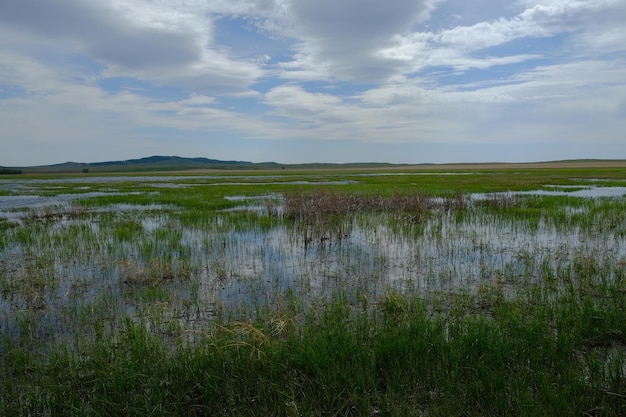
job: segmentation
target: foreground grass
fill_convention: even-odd
[[[623,295],[617,286],[610,286],[592,296],[577,290],[549,304],[506,300],[495,287],[477,296],[457,295],[454,299],[424,300],[392,293],[365,310],[356,311],[345,299],[338,298],[315,311],[301,310],[296,300],[288,300],[280,307],[264,313],[253,323],[235,322],[213,328],[187,342],[169,346],[144,323],[127,320],[123,328],[112,332],[100,330],[94,341],[65,343],[38,352],[28,343],[3,340],[0,374],[0,415],[40,415],[270,415],[274,416],[317,415],[622,415],[626,412],[625,344],[626,319]]]

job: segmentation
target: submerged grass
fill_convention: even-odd
[[[624,198],[590,199],[499,194],[475,200],[468,193],[533,189],[552,184],[581,185],[590,179],[605,185],[622,184],[625,174],[617,170],[474,171],[460,175],[371,175],[332,173],[311,178],[304,174],[250,178],[178,177],[169,186],[137,185],[130,180],[42,186],[47,194],[103,190],[118,193],[0,219],[0,415],[151,415],[315,416],[584,415],[626,415],[626,231]],[[249,204],[252,196],[255,208],[231,210]]]
[[[143,323],[127,319],[120,331],[100,335],[93,341],[71,347],[61,344],[48,353],[35,353],[16,342],[4,342],[3,381],[0,387],[4,400],[0,408],[4,415],[46,414],[51,415],[338,415],[622,415],[626,412],[624,362],[626,358],[624,309],[617,299],[600,308],[587,297],[559,299],[554,305],[532,305],[498,299],[491,314],[466,314],[463,304],[477,300],[464,299],[444,314],[431,314],[431,301],[391,293],[368,311],[355,314],[345,300],[337,299],[317,311],[299,311],[294,306],[280,318],[291,324],[276,326],[277,318],[265,317],[253,323],[234,322],[224,326],[213,326],[188,344],[170,348]]]

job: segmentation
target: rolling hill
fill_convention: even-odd
[[[118,161],[94,162],[89,163],[69,162],[51,165],[25,167],[13,168],[21,170],[24,173],[78,173],[137,172],[176,171],[200,169],[218,169],[222,170],[245,169],[279,169],[280,165],[272,162],[262,163],[255,163],[244,161],[225,161],[200,157],[194,158],[188,158],[176,156],[152,156],[143,158]]]
[[[89,163],[69,162],[51,165],[20,167],[0,167],[0,173],[10,173],[14,174],[79,173],[163,172],[170,171],[203,170],[278,170],[287,168],[306,169],[341,168],[378,168],[396,166],[400,165],[385,163],[347,163],[343,164],[323,163],[297,164],[281,164],[274,162],[265,162],[257,163],[245,161],[229,160],[219,160],[200,157],[191,158],[175,156],[151,156],[143,158],[118,161],[94,162]]]
[[[451,169],[502,169],[519,167],[530,168],[547,168],[622,167],[626,168],[626,160],[603,160],[587,159],[516,163],[459,163],[437,164],[430,163],[414,164],[368,163],[317,163],[295,164],[281,164],[274,162],[267,162],[257,163],[245,161],[229,160],[219,160],[200,157],[191,158],[175,156],[151,156],[143,158],[118,161],[94,162],[89,163],[67,162],[59,164],[23,167],[0,167],[0,174],[61,174],[84,173],[121,173],[164,172],[200,170],[270,170],[293,169],[307,170],[330,169],[388,169],[392,168],[403,169],[409,168],[434,170]]]

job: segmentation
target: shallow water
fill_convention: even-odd
[[[375,221],[377,226],[365,225],[355,221],[345,229],[348,233],[339,240],[324,237],[307,244],[297,230],[287,227],[274,229],[269,233],[233,232],[226,237],[229,244],[212,255],[223,259],[229,276],[239,278],[225,286],[224,297],[229,298],[252,296],[252,288],[268,297],[273,293],[279,293],[288,287],[304,295],[364,284],[373,297],[394,289],[402,292],[407,290],[446,291],[492,283],[506,272],[530,280],[541,275],[538,270],[547,266],[555,270],[569,263],[578,255],[622,258],[626,257],[626,242],[623,237],[611,235],[600,237],[587,234],[578,229],[564,230],[545,223],[535,229],[511,222],[503,222],[487,216],[470,219],[459,223],[452,215],[426,222],[423,233],[402,233],[385,224],[385,220]],[[253,296],[248,302],[259,302]],[[359,283],[367,279],[367,284]]]
[[[62,194],[51,196],[29,195],[20,195],[0,196],[0,215],[4,211],[19,209],[24,208],[35,209],[60,205],[64,205],[69,202],[81,199],[93,198],[109,196],[140,195],[142,193],[136,192],[127,192],[123,193],[117,192],[87,192],[78,194]]]
[[[82,313],[89,323],[98,311],[109,321],[128,314],[137,316],[158,308],[165,320],[176,319],[186,327],[201,326],[203,321],[279,302],[287,291],[305,304],[343,291],[355,304],[364,297],[374,301],[390,291],[419,293],[469,291],[496,283],[515,294],[549,270],[555,273],[566,270],[579,259],[589,257],[606,264],[626,263],[626,219],[616,215],[612,229],[584,230],[578,226],[556,224],[548,218],[536,223],[491,214],[479,207],[469,207],[463,216],[457,216],[454,210],[437,209],[420,224],[408,224],[389,214],[357,214],[334,224],[300,224],[281,220],[282,195],[261,193],[253,196],[231,195],[224,198],[237,204],[236,213],[228,211],[202,213],[202,226],[183,224],[180,218],[183,209],[167,205],[116,204],[92,208],[78,216],[60,217],[44,222],[22,223],[4,230],[0,248],[0,321],[7,334],[19,334],[18,312],[28,310],[41,317],[39,324],[42,334],[81,331],[80,319]],[[48,207],[70,208],[73,200],[131,194],[90,192],[46,197],[35,195],[0,196],[0,218],[23,219],[32,211]],[[472,200],[500,196],[543,196],[563,195],[593,199],[612,198],[618,208],[626,187],[583,187],[520,193],[474,194]],[[562,209],[567,216],[582,216],[593,207],[591,203]],[[159,184],[172,184],[172,177],[148,177]],[[260,227],[258,219],[269,214],[276,217],[265,218],[270,226]]]
[[[279,183],[284,184],[348,184],[356,181],[337,179],[337,175],[309,175],[307,180],[300,180],[301,176],[292,175],[208,175],[134,176],[82,176],[61,178],[33,179],[0,179],[0,190],[18,192],[56,184],[62,185],[83,184],[95,184],[135,183],[139,185],[148,185],[158,187],[181,187],[195,185],[262,185]]]
[[[563,196],[589,198],[621,197],[626,196],[626,187],[610,186],[612,187],[580,186],[555,186],[545,186],[553,189],[546,189],[527,191],[511,191],[503,193],[477,193],[470,195],[474,199],[481,199],[490,198],[496,196],[521,196],[525,195],[538,196]]]

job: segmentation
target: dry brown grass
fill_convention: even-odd
[[[285,206],[283,215],[303,230],[305,246],[317,239],[321,242],[328,241],[340,241],[350,235],[350,217],[359,213],[370,212],[389,213],[400,221],[420,225],[433,210],[441,209],[446,210],[467,208],[470,204],[469,200],[461,194],[446,198],[430,196],[422,192],[412,193],[396,193],[392,195],[376,195],[361,193],[347,193],[320,189],[312,192],[294,192],[285,194]]]
[[[132,287],[157,286],[176,280],[180,280],[184,281],[188,279],[191,273],[187,265],[176,263],[172,264],[159,259],[153,259],[149,261],[145,265],[131,259],[118,262],[120,280],[125,284]]]
[[[423,192],[403,193],[398,192],[391,195],[341,192],[321,189],[310,192],[292,192],[285,195],[283,216],[294,223],[303,231],[305,245],[316,240],[323,241],[339,241],[350,235],[350,217],[362,213],[388,213],[400,222],[411,224],[421,224],[435,211],[465,210],[472,206],[506,208],[516,206],[518,202],[515,196],[506,194],[496,195],[478,200],[473,200],[470,196],[458,193],[451,197],[441,197],[429,195]],[[280,215],[281,211],[273,210],[276,215]]]
[[[403,217],[410,215],[415,219],[420,219],[421,215],[431,210],[439,208],[449,209],[454,208],[466,208],[469,204],[469,200],[460,193],[451,198],[433,197],[421,192],[415,193],[397,193],[390,196],[352,193],[346,193],[324,190],[317,190],[309,193],[295,192],[286,194],[284,215],[290,220],[308,223],[316,223],[321,220],[355,214],[368,211],[391,212]]]

